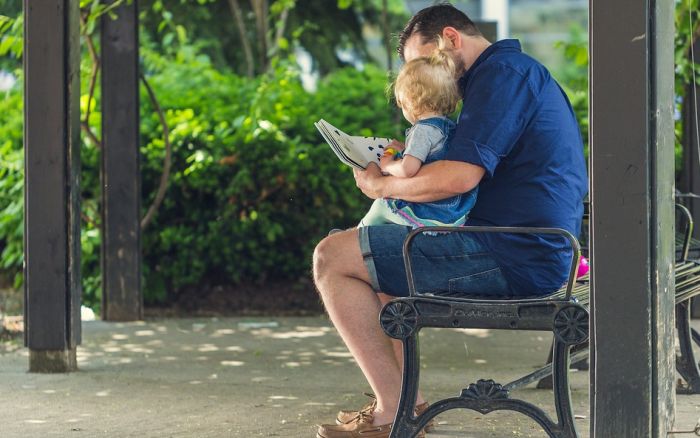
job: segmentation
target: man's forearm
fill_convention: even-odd
[[[413,202],[430,202],[447,198],[467,192],[477,186],[485,171],[481,167],[461,162],[441,160],[421,167],[417,174],[410,178],[401,178],[390,176],[383,177],[380,181],[380,197],[401,199]]]
[[[437,191],[433,188],[426,188],[425,190],[421,190],[421,186],[409,183],[407,179],[390,176],[386,177],[393,180],[387,181],[385,193],[382,197],[400,199],[411,202],[432,202],[448,198],[457,195],[454,193],[443,191]]]

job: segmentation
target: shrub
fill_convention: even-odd
[[[23,242],[23,206],[24,202],[23,177],[24,173],[23,168],[24,159],[22,146],[23,118],[22,114],[23,103],[22,96],[17,85],[14,90],[8,92],[0,102],[0,273],[9,278],[17,289],[22,285]]]
[[[355,225],[370,202],[356,188],[350,170],[338,162],[314,128],[313,122],[322,117],[351,132],[374,133],[367,126],[384,133],[393,130],[390,112],[383,91],[385,84],[384,74],[372,67],[363,72],[340,70],[322,81],[316,94],[304,91],[294,69],[281,62],[269,75],[253,80],[217,73],[201,61],[169,67],[153,76],[153,83],[167,112],[173,146],[173,172],[166,200],[142,239],[146,268],[146,297],[157,300],[188,285],[291,279],[308,275],[312,248],[330,228]],[[160,171],[163,145],[160,127],[147,105],[143,105],[144,161],[143,171],[145,200],[150,202]]]

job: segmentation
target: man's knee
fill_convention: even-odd
[[[313,256],[313,272],[314,280],[318,286],[327,278],[333,275],[343,275],[358,278],[362,278],[366,276],[359,248],[359,241],[357,237],[357,230],[353,229],[334,234],[325,238],[316,246]]]
[[[313,255],[313,276],[314,280],[317,285],[322,281],[324,275],[328,274],[330,267],[329,261],[332,259],[330,255],[334,250],[334,244],[333,239],[329,236],[320,241],[315,248]]]

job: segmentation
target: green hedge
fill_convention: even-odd
[[[22,285],[23,241],[23,153],[22,144],[23,122],[23,102],[22,95],[15,91],[7,94],[0,101],[0,273],[0,277],[9,277],[16,288]]]
[[[167,59],[147,50],[143,50],[144,69],[165,113],[173,149],[171,177],[165,200],[142,237],[145,299],[149,302],[165,301],[185,287],[271,280],[293,280],[310,275],[311,254],[316,243],[333,227],[353,226],[364,213],[370,202],[355,186],[351,170],[339,162],[312,124],[321,117],[351,133],[392,135],[398,131],[393,111],[385,95],[386,73],[368,65],[362,72],[352,69],[338,70],[319,82],[317,92],[305,92],[291,61],[277,62],[270,74],[250,79],[215,70],[206,58],[182,49],[176,59]],[[2,161],[0,168],[0,268],[16,275],[16,286],[21,286],[22,240],[22,97],[17,89],[0,101],[0,130]],[[82,256],[84,298],[87,305],[100,306],[99,258],[99,149],[86,139],[82,146],[83,217]],[[144,214],[154,198],[162,170],[165,150],[162,127],[143,86],[141,98],[141,137],[143,204]],[[99,102],[91,107],[90,125],[98,135],[101,118]],[[82,97],[83,114],[87,108],[87,96]]]
[[[338,71],[324,80],[314,94],[303,90],[294,70],[284,64],[277,67],[272,74],[253,81],[218,73],[202,61],[167,68],[153,76],[153,85],[166,109],[174,150],[172,184],[155,221],[144,234],[144,258],[146,270],[146,293],[155,298],[163,298],[166,291],[176,291],[185,286],[272,279],[292,279],[308,275],[311,252],[316,242],[332,227],[353,225],[360,218],[368,203],[355,186],[350,170],[339,163],[314,128],[313,123],[321,116],[353,133],[363,126],[371,126],[379,132],[392,131],[391,118],[384,92],[385,74],[371,68],[362,73],[352,70]],[[155,114],[144,105],[142,133],[152,133],[145,138],[143,175],[146,204],[150,203],[160,173],[163,150],[162,133]]]

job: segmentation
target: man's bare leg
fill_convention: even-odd
[[[370,386],[377,396],[377,407],[374,413],[374,424],[387,424],[392,422],[397,408],[401,385],[401,367],[397,361],[395,347],[380,327],[378,316],[381,307],[381,303],[376,293],[372,290],[366,268],[360,252],[357,229],[352,229],[326,237],[316,248],[314,255],[314,279],[327,311],[334,325],[363,372]]]

